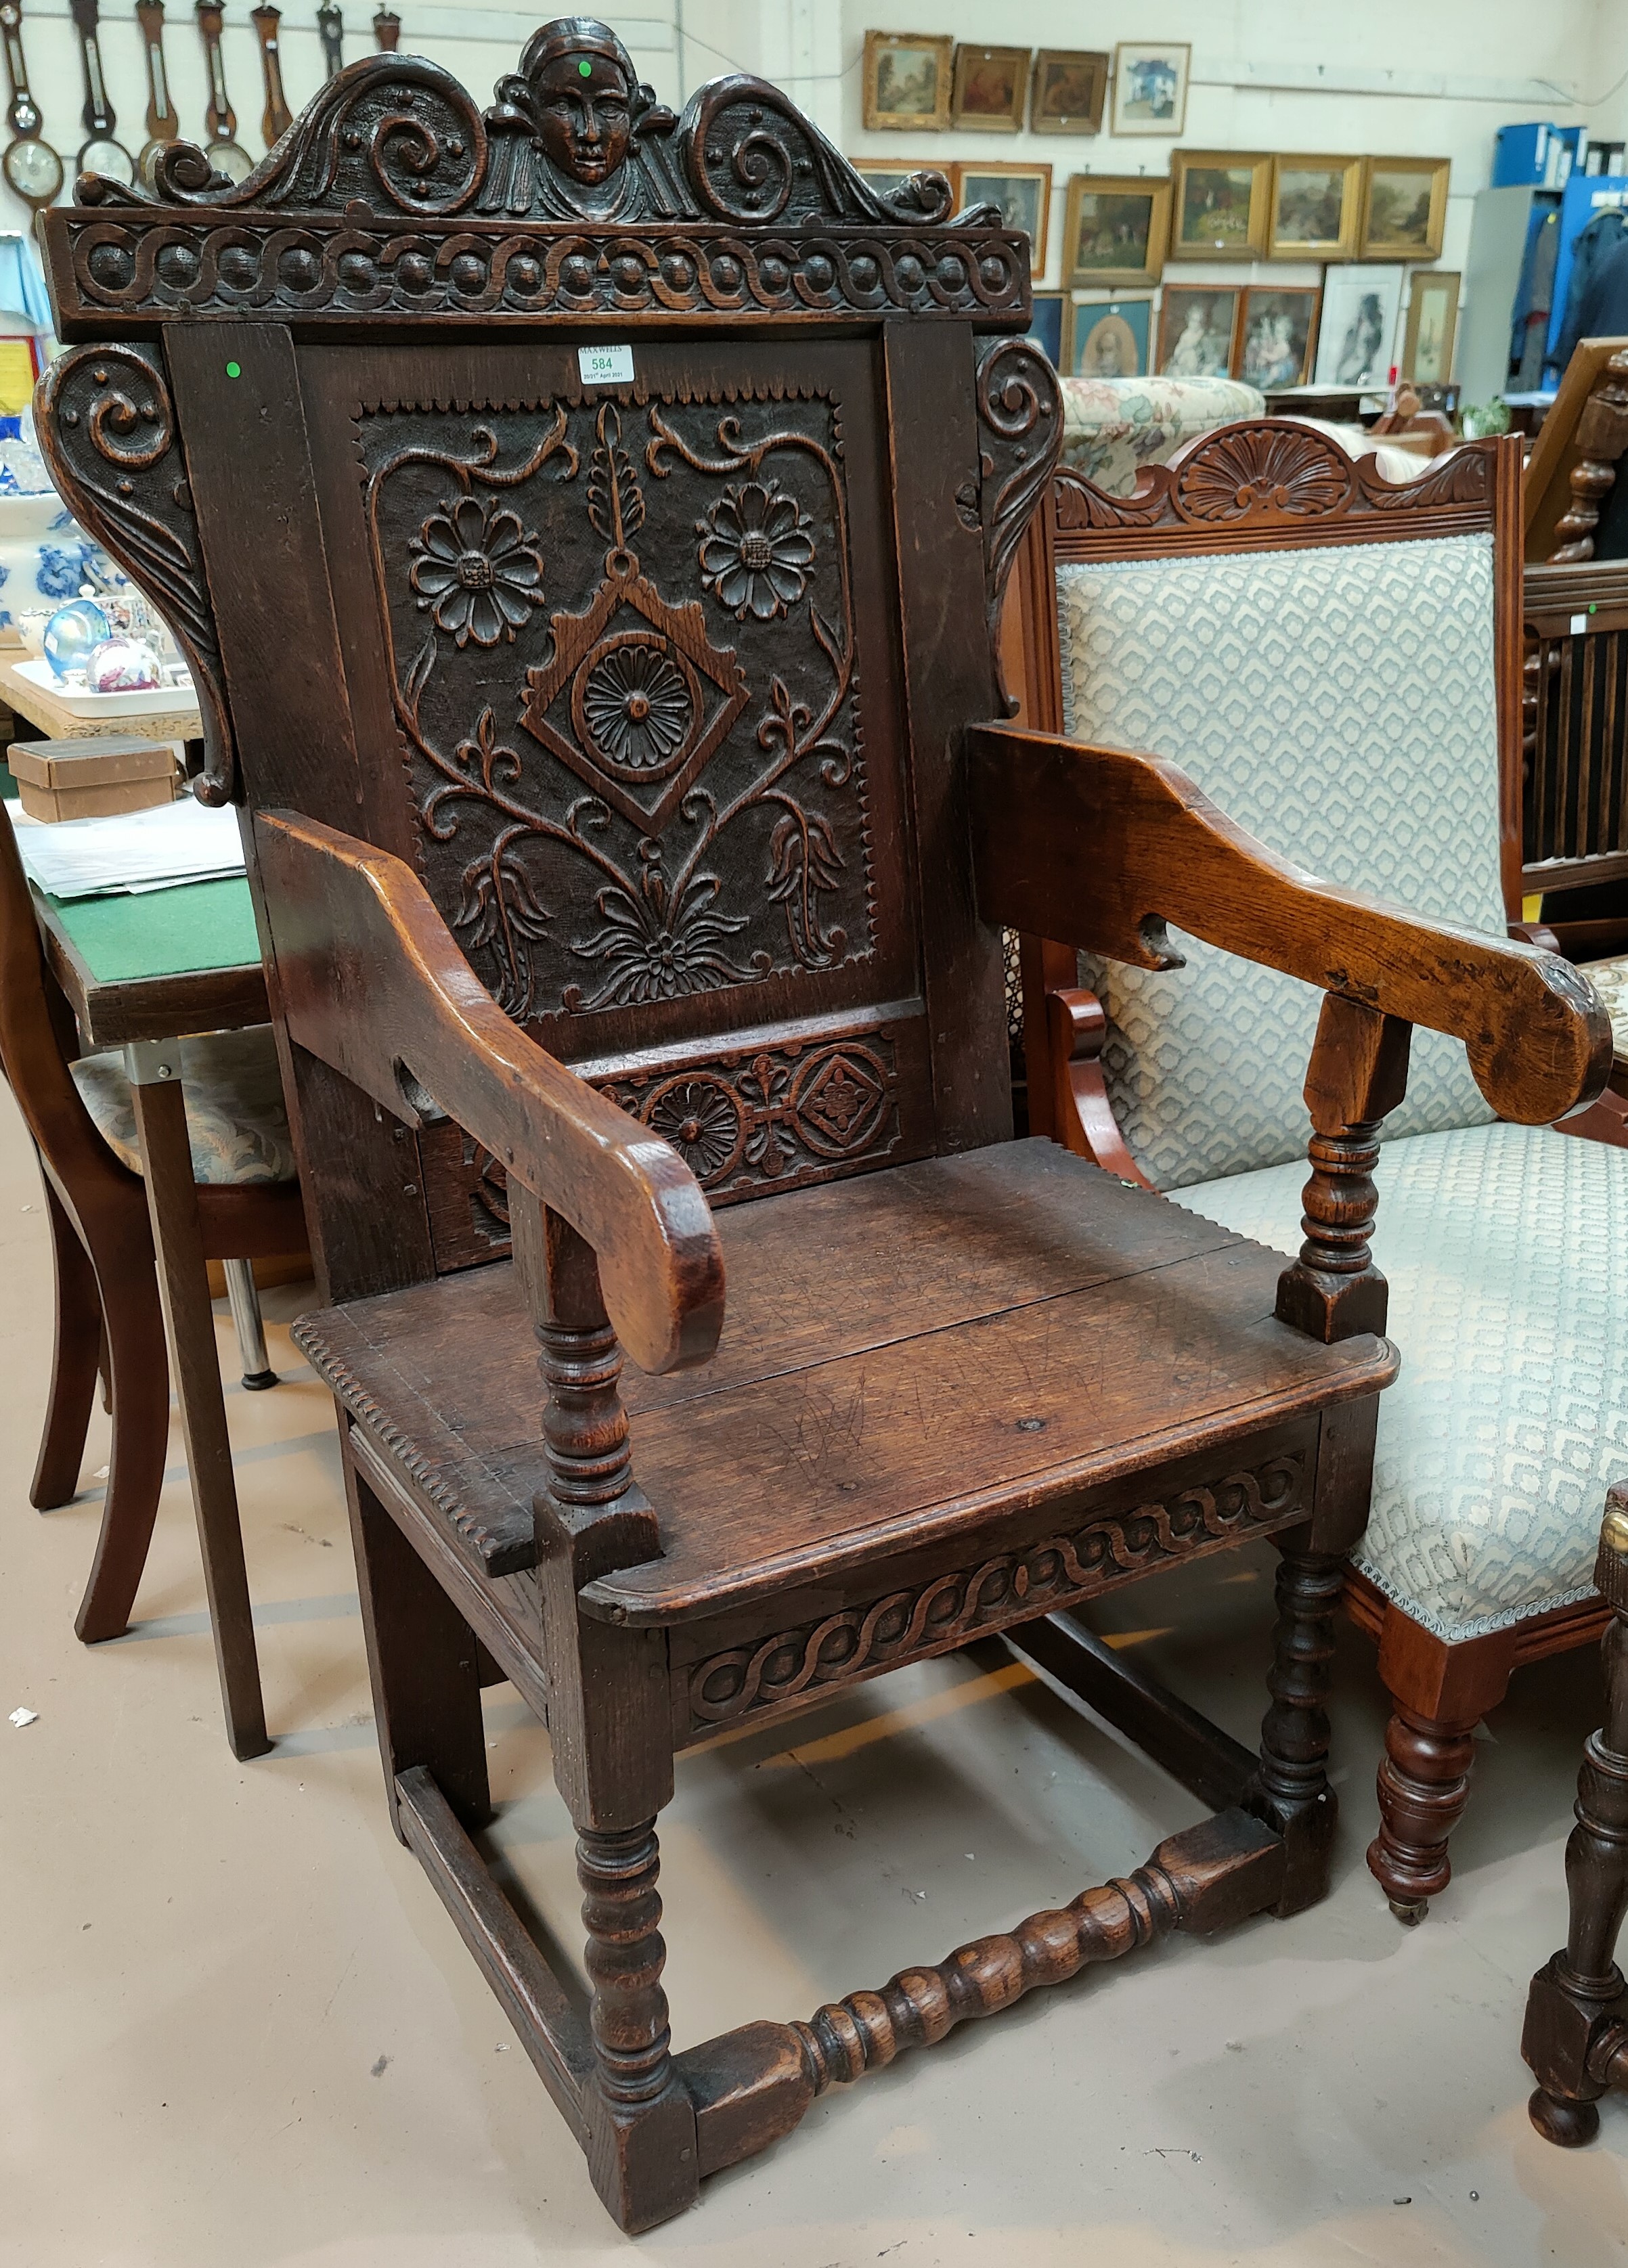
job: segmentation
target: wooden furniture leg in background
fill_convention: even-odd
[[[126,1052],[172,1366],[179,1403],[230,1745],[240,1759],[262,1755],[271,1745],[267,1733],[196,1191],[185,1116],[179,1042],[132,1042]]]
[[[1577,1822],[1565,1853],[1570,1914],[1567,1943],[1532,1979],[1521,2051],[1539,2081],[1528,2107],[1538,2133],[1565,2147],[1591,2141],[1599,2128],[1598,2097],[1611,2088],[1628,2088],[1628,1990],[1614,1954],[1628,1904],[1628,1491],[1612,1489],[1603,1525],[1595,1580],[1614,1613],[1602,1642],[1607,1699],[1602,1727],[1588,1738],[1578,1783]]]
[[[1512,1628],[1452,1646],[1392,1607],[1387,1609],[1380,1637],[1379,1670],[1394,1703],[1376,1784],[1381,1830],[1368,1849],[1367,1861],[1398,1920],[1411,1926],[1425,1918],[1430,1898],[1445,1889],[1450,1878],[1448,1840],[1468,1802],[1475,1727],[1503,1698],[1514,1666],[1516,1633]]]

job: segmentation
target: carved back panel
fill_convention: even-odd
[[[210,722],[207,793],[318,816],[412,860],[480,978],[509,1013],[676,1145],[714,1198],[740,1197],[999,1137],[1007,1128],[998,941],[976,921],[956,775],[958,733],[997,703],[990,644],[1007,571],[1061,437],[1053,379],[1027,342],[1027,250],[988,210],[951,220],[947,182],[928,173],[881,199],[772,87],[736,78],[701,90],[679,122],[654,104],[610,33],[577,18],[541,31],[485,112],[432,65],[375,56],[335,80],[248,182],[212,182],[196,155],[170,153],[151,197],[90,179],[47,230],[60,331],[79,340],[45,386],[41,427],[74,506],[166,609],[191,655]],[[293,1064],[313,1173],[343,1145],[347,1218],[360,1199],[393,1211],[392,1259],[329,1269],[336,1283],[467,1264],[507,1248],[501,1172],[450,1125],[416,1138],[417,1173],[406,1170],[401,1130],[369,1130],[309,1061]],[[281,909],[262,906],[274,953]]]

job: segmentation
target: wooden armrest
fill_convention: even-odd
[[[622,1344],[641,1368],[655,1373],[702,1362],[715,1350],[724,1314],[724,1264],[709,1204],[675,1151],[527,1037],[487,994],[415,873],[394,857],[308,819],[270,813],[254,821],[262,868],[277,902],[276,971],[291,1039],[341,1072],[407,1124],[420,1125],[406,1080],[416,1081],[512,1174],[572,1226],[597,1256],[606,1310]]]
[[[1460,1037],[1480,1091],[1500,1116],[1520,1123],[1549,1123],[1590,1104],[1602,1091],[1612,1061],[1610,1024],[1594,991],[1566,961],[1534,947],[1416,917],[1326,883],[1278,858],[1234,823],[1174,763],[991,723],[969,731],[970,810],[979,909],[983,917],[1149,968],[1180,966],[1164,932],[1168,920],[1212,944],[1397,1019]]]

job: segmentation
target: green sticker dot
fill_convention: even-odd
[[[225,365],[225,373],[229,379],[235,379],[241,376],[241,365],[234,360],[227,362]]]
[[[587,60],[581,60],[578,65],[579,76],[584,78],[589,78],[592,74],[592,65]]]

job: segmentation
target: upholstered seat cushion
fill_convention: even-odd
[[[268,1026],[186,1038],[180,1042],[183,1090],[195,1178],[204,1184],[275,1183],[298,1178],[273,1034]],[[81,1058],[71,1066],[76,1086],[99,1131],[125,1164],[140,1171],[140,1154],[133,1105],[122,1051],[110,1050]]]
[[[1372,1517],[1355,1563],[1415,1621],[1449,1641],[1468,1638],[1588,1595],[1606,1489],[1628,1473],[1628,1152],[1539,1130],[1496,1123],[1391,1142],[1381,1152],[1374,1254],[1390,1284],[1389,1333],[1403,1352],[1401,1378],[1381,1396]],[[1249,1238],[1294,1248],[1305,1168],[1297,1163],[1183,1189],[1180,1203]]]
[[[1628,1057],[1628,954],[1610,960],[1585,964],[1582,971],[1595,990],[1611,1022],[1615,1055]]]
[[[1229,422],[1260,415],[1265,406],[1261,393],[1240,381],[1218,378],[1181,379],[1151,376],[1128,379],[1065,378],[1061,381],[1064,404],[1063,460],[1110,495],[1127,495],[1133,490],[1143,465],[1167,462],[1182,445]]]
[[[1473,535],[1059,568],[1057,580],[1065,725],[1073,735],[1144,750],[1180,764],[1231,818],[1302,869],[1425,916],[1502,935],[1492,540]],[[1116,1119],[1143,1171],[1167,1190],[1302,1156],[1308,1127],[1301,1091],[1321,999],[1315,988],[1178,936],[1186,968],[1157,973],[1082,958],[1081,982],[1101,993],[1110,1026],[1102,1059]],[[1421,1030],[1414,1039],[1407,1101],[1386,1126],[1392,1138],[1489,1120],[1459,1042]]]

